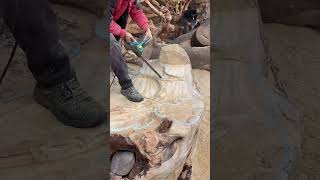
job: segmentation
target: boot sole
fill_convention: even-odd
[[[53,104],[49,103],[45,95],[44,95],[39,92],[37,93],[36,91],[38,90],[35,90],[33,96],[35,101],[40,105],[51,112],[52,114],[56,116],[57,120],[67,126],[71,126],[77,128],[90,128],[95,127],[103,123],[103,121],[101,122],[89,123],[88,121],[78,120],[71,120],[54,106]],[[46,102],[48,103],[45,103]]]
[[[130,98],[123,93],[121,92],[122,95],[126,97],[129,101],[136,102],[141,102],[145,99],[143,98],[140,100],[138,100]]]

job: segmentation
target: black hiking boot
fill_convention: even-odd
[[[133,102],[140,102],[144,100],[144,97],[133,87],[135,86],[132,86],[126,89],[121,89],[121,94],[123,95],[129,100]]]
[[[70,80],[62,83],[52,87],[41,87],[41,85],[37,84],[34,90],[34,99],[41,105],[52,112],[56,117],[60,121],[64,124],[68,126],[72,126],[78,128],[88,128],[97,126],[101,124],[107,120],[107,114],[105,109],[96,101],[85,92],[80,86],[78,81],[75,76]]]

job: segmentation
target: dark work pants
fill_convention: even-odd
[[[20,46],[24,51],[28,60],[28,67],[39,84],[50,86],[57,84],[72,78],[72,72],[68,56],[61,44],[59,40],[57,21],[56,17],[52,10],[48,1],[46,0],[0,0],[0,17],[3,17],[5,22],[9,27],[14,37]]]
[[[111,50],[110,48],[111,60],[111,66],[112,70],[115,74],[117,77],[122,88],[122,89],[126,89],[132,86],[133,86],[132,82],[128,74],[128,68],[126,64],[122,55],[121,51],[120,42],[119,44],[120,37],[118,36],[115,37],[111,32],[110,34],[110,43]],[[128,8],[127,8],[123,15],[115,22],[123,29],[125,29],[127,24],[128,16]]]
[[[117,77],[122,88],[122,89],[126,89],[132,86],[132,82],[128,74],[128,67],[125,62],[124,59],[124,58],[121,52],[121,48],[120,44],[111,32],[110,35],[110,52],[111,68]]]

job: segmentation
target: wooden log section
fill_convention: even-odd
[[[185,50],[177,44],[162,47],[159,58],[154,60],[149,60],[153,67],[161,74],[163,78],[159,79],[150,68],[143,64],[138,74],[134,77],[133,81],[136,88],[146,99],[142,102],[138,103],[130,102],[120,94],[120,87],[116,84],[111,87],[110,106],[110,117],[111,147],[112,151],[111,156],[111,162],[116,168],[116,164],[124,164],[125,168],[121,170],[114,168],[114,172],[110,175],[112,179],[137,179],[177,180],[180,176],[189,177],[191,172],[190,166],[185,166],[195,143],[199,126],[204,110],[204,105],[200,98],[199,94],[194,87],[190,60]],[[133,166],[130,162],[135,161]]]

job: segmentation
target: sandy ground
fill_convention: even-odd
[[[293,174],[291,178],[293,180],[316,180],[320,179],[320,121],[320,85],[319,81],[320,73],[320,32],[307,28],[281,25],[279,24],[265,24],[264,27],[265,35],[269,42],[270,50],[272,56],[273,64],[279,69],[278,74],[279,78],[283,82],[285,91],[288,95],[290,100],[297,105],[302,113],[301,125],[302,125],[301,137],[302,141],[301,146],[301,152]]]
[[[201,100],[202,99],[205,104],[205,112],[199,130],[198,139],[193,158],[192,159],[192,180],[210,180],[210,72],[205,70],[199,70],[193,69],[193,75],[194,81],[198,90],[202,96]]]

